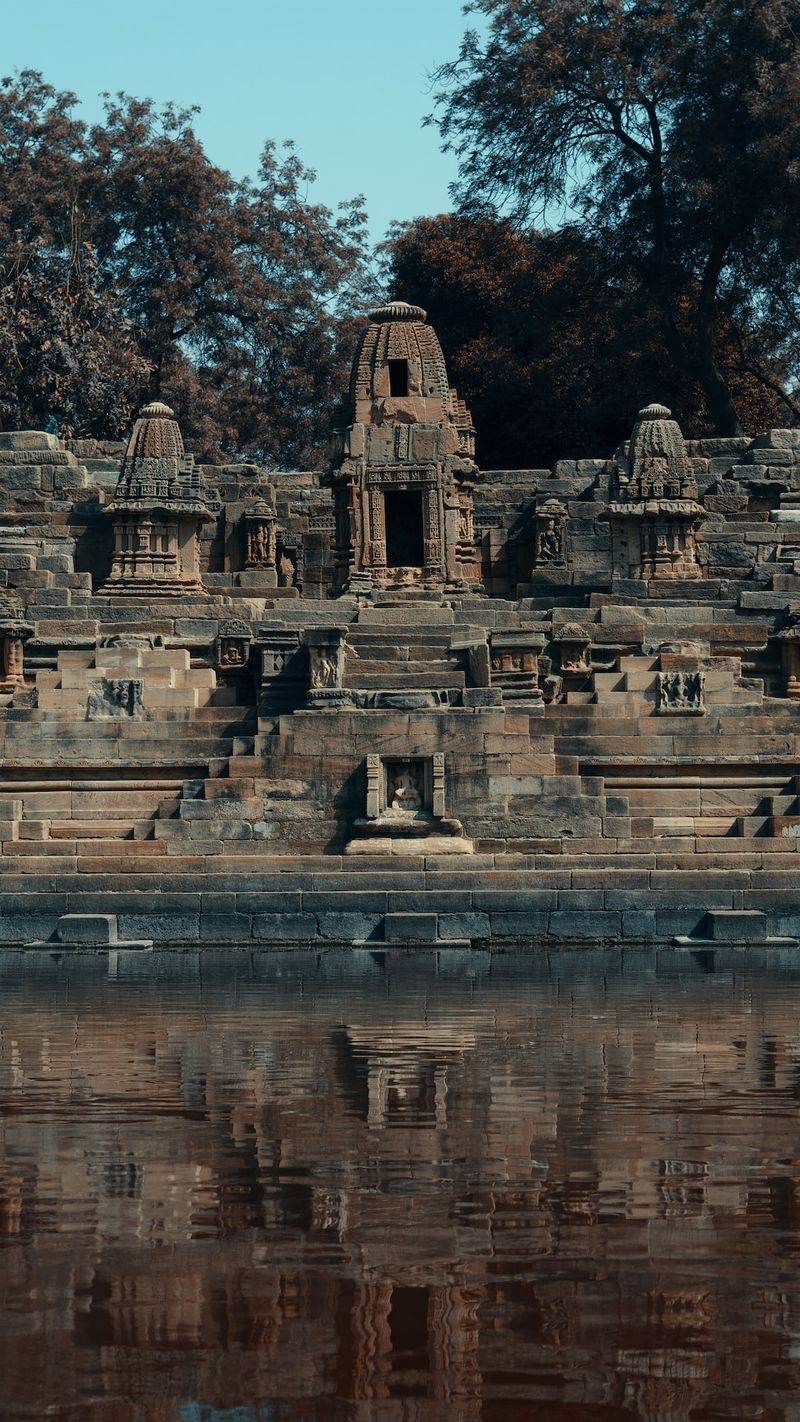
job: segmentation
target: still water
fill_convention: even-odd
[[[614,1419],[800,1419],[800,964],[781,954],[421,954],[250,957],[245,951],[223,955],[0,956],[0,1418],[142,1422],[595,1422]]]

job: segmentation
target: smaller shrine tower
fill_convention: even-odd
[[[220,508],[218,495],[207,486],[192,456],[185,453],[181,432],[172,410],[160,401],[147,404],[137,417],[126,451],[114,496],[106,511],[114,520],[114,546],[111,572],[104,589],[115,594],[139,594],[177,595],[189,590],[202,590],[198,552],[198,536],[201,523],[212,520]]]
[[[614,571],[622,576],[645,581],[698,579],[702,576],[694,533],[705,516],[682,433],[667,406],[655,403],[639,411],[629,445],[616,460],[613,479],[614,498],[604,516],[611,525]]]
[[[335,490],[337,590],[477,586],[478,572],[473,530],[473,489],[478,473],[474,460],[474,431],[469,410],[450,387],[441,347],[423,309],[402,301],[392,301],[374,310],[354,356],[349,395],[332,438],[331,463],[325,481]]]

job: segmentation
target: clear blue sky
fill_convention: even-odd
[[[313,197],[329,206],[362,192],[366,197],[373,239],[380,239],[391,221],[449,209],[448,184],[456,174],[451,157],[440,153],[437,129],[421,127],[421,119],[431,108],[430,71],[455,54],[466,23],[459,0],[200,0],[30,0],[5,6],[2,25],[2,74],[27,67],[41,70],[50,84],[75,91],[89,120],[100,114],[99,94],[105,90],[202,107],[195,126],[211,159],[239,177],[255,173],[259,151],[266,138],[294,138],[303,161],[318,172]]]

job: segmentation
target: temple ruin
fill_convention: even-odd
[[[450,384],[440,344],[421,307],[393,300],[372,312],[359,343],[323,475],[235,464],[201,467],[186,449],[173,411],[157,402],[140,411],[127,446],[29,431],[0,433],[0,799],[0,941],[9,944],[199,944],[472,943],[792,941],[800,932],[797,872],[800,827],[800,429],[771,429],[748,437],[686,441],[665,405],[649,404],[620,448],[545,469],[480,470],[471,415]]]

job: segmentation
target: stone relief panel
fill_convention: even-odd
[[[704,673],[700,671],[659,671],[657,675],[657,697],[656,710],[661,714],[703,714],[705,710],[704,695]]]
[[[129,679],[104,679],[89,691],[87,702],[87,720],[92,720],[127,718],[141,718],[144,712],[143,703],[143,683],[141,679]]]

